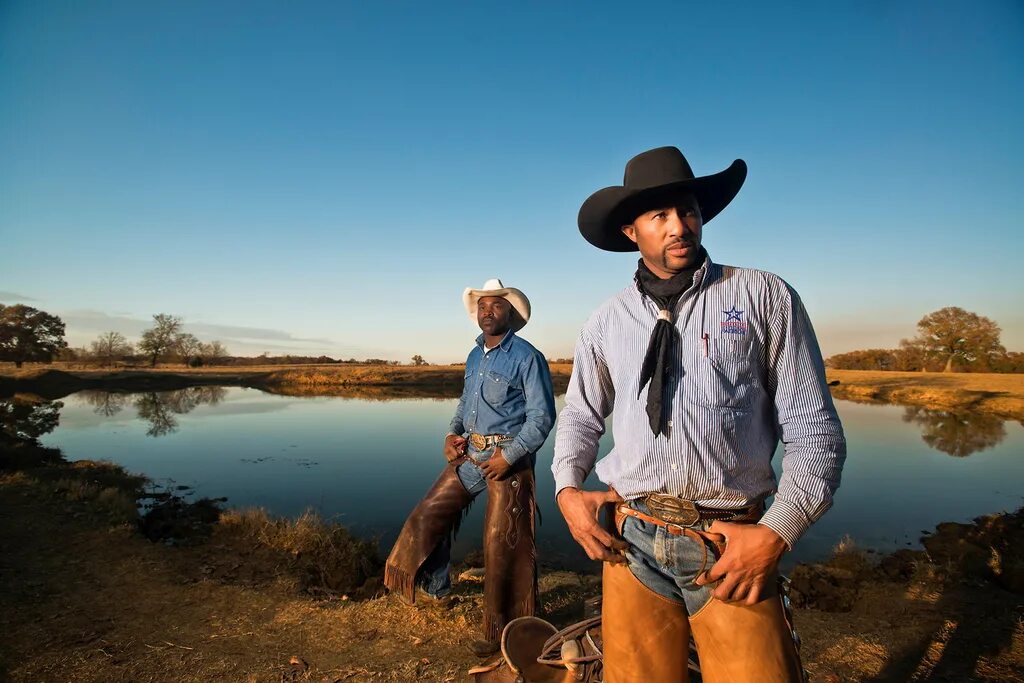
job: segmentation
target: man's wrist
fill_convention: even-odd
[[[515,442],[514,441],[505,447],[498,446],[500,449],[503,456],[510,465],[513,464],[521,458],[525,453],[524,449]]]
[[[796,542],[810,526],[810,522],[800,509],[793,505],[777,498],[757,523],[770,529],[779,536],[790,551]]]
[[[586,478],[586,472],[582,471],[578,468],[573,466],[569,466],[561,469],[554,473],[555,487],[555,493],[556,497],[564,488],[570,488],[581,489],[583,483]]]
[[[564,492],[567,496],[580,493],[580,489],[574,486],[565,486],[556,492],[556,500],[558,500]]]

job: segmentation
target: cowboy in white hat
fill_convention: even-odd
[[[821,355],[808,316],[796,292],[773,273],[715,264],[702,245],[702,228],[735,198],[747,174],[741,159],[719,173],[697,178],[677,147],[664,147],[644,152],[627,162],[623,185],[603,188],[586,199],[579,213],[579,229],[587,241],[605,251],[641,253],[631,283],[592,314],[579,336],[565,407],[560,416],[552,467],[558,504],[572,534],[592,559],[603,561],[604,679],[616,683],[687,680],[688,640],[694,639],[704,683],[795,682],[804,680],[784,604],[777,591],[778,560],[831,505],[847,450],[843,431],[825,382]],[[615,448],[596,464],[596,474],[608,491],[583,491],[581,485],[595,463],[608,416],[612,414]],[[599,506],[613,507],[615,528],[606,530],[595,522]],[[781,479],[772,470],[772,456],[780,440],[784,444]]]
[[[504,286],[499,279],[490,279],[479,289],[466,288],[462,298],[468,315],[482,331],[467,359],[463,392],[443,446],[448,464],[435,483],[409,516],[386,562],[384,585],[413,604],[419,587],[429,598],[442,599],[450,590],[450,539],[469,503],[486,488],[488,492],[484,542],[485,580],[483,639],[470,644],[476,654],[487,657],[497,651],[502,628],[514,618],[535,614],[537,593],[534,534],[534,458],[553,425],[555,416],[553,391],[547,362],[543,354],[516,333],[528,323],[531,311],[529,300],[519,289]]]

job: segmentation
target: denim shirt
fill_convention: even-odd
[[[513,464],[525,456],[536,452],[541,447],[553,425],[555,416],[555,405],[549,369],[545,357],[528,342],[509,331],[498,346],[484,353],[484,335],[477,337],[476,344],[467,358],[463,392],[449,430],[453,434],[464,436],[471,432],[482,434],[506,434],[514,438],[511,443],[503,445],[502,452],[508,463]]]

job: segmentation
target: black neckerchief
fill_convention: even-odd
[[[655,436],[666,432],[663,410],[663,394],[671,372],[671,356],[675,339],[678,333],[673,323],[674,311],[681,297],[693,283],[694,276],[707,258],[703,246],[692,265],[668,279],[658,278],[640,258],[635,276],[636,286],[641,293],[651,298],[659,306],[659,316],[652,333],[647,351],[642,365],[638,391],[638,399],[646,384],[650,382],[646,410],[651,428]]]

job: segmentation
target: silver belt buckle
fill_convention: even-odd
[[[697,509],[696,504],[689,500],[665,494],[650,494],[645,501],[652,514],[667,522],[681,526],[690,527],[697,523],[700,519],[700,513]]]

